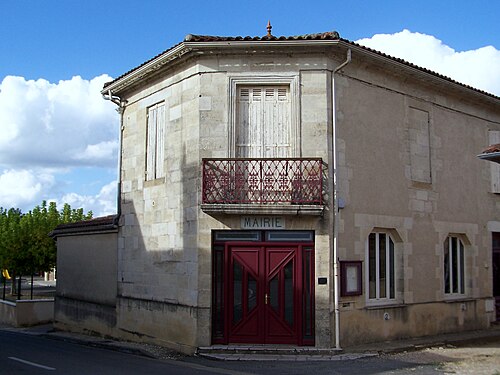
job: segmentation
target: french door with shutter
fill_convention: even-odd
[[[241,86],[237,88],[237,95],[236,157],[249,159],[245,162],[239,164],[244,167],[239,172],[245,184],[243,189],[248,191],[248,199],[254,202],[272,200],[276,195],[285,200],[289,198],[292,187],[293,174],[287,164],[276,161],[272,163],[262,163],[256,159],[286,159],[292,157],[294,153],[292,137],[290,85],[263,85],[261,86]]]
[[[238,87],[236,140],[236,157],[249,158],[286,158],[292,156],[291,137],[291,111],[290,88],[286,85],[280,86],[246,86]]]
[[[277,243],[261,242],[257,243],[237,242],[226,242],[224,248],[214,252],[214,271],[213,320],[213,343],[244,343],[310,345],[314,345],[314,317],[313,248],[312,244],[292,243]]]

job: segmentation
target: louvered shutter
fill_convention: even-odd
[[[289,157],[291,153],[290,148],[291,116],[291,109],[288,86],[258,86],[254,87],[240,87],[238,91],[238,102],[236,146],[236,156],[253,158],[264,157]]]
[[[165,176],[164,165],[165,130],[166,125],[165,110],[165,104],[161,103],[151,107],[148,109],[147,128],[146,160],[146,179],[151,180]]]
[[[164,158],[165,136],[165,106],[166,105],[162,104],[157,106],[156,127],[156,149],[155,172],[155,178],[161,178],[165,176],[164,165]]]
[[[147,133],[146,156],[146,180],[153,180],[155,177],[155,171],[156,149],[156,135],[157,131],[156,122],[156,117],[157,113],[156,106],[154,106],[149,108],[148,112],[147,125]]]
[[[263,116],[264,116],[263,137],[264,148],[262,157],[289,157],[291,153],[290,146],[290,135],[291,129],[290,112],[291,112],[288,87],[285,86],[281,87],[265,87],[265,106]]]

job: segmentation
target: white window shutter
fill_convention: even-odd
[[[491,193],[500,193],[500,164],[492,162],[489,162],[490,166],[491,176]],[[490,130],[489,133],[489,145],[500,144],[500,131],[496,131]]]
[[[166,116],[165,103],[160,103],[149,108],[147,116],[146,166],[146,180],[151,180],[164,177],[165,175],[164,161],[165,149]]]
[[[238,119],[236,143],[236,156],[253,158],[264,157],[289,157],[291,154],[291,104],[289,92],[289,86],[256,86],[254,87],[240,87],[238,91],[238,111],[237,115]]]
[[[161,178],[165,176],[164,162],[165,132],[165,104],[161,104],[157,106],[156,131],[156,149],[155,172],[155,178]]]
[[[147,128],[147,133],[146,156],[146,180],[153,180],[155,177],[155,170],[156,148],[156,135],[157,131],[156,124],[156,115],[157,117],[156,105],[148,109]]]

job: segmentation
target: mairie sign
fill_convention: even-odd
[[[284,217],[276,216],[243,216],[241,219],[241,228],[244,229],[285,229],[285,221]]]

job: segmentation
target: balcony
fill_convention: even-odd
[[[326,168],[321,158],[230,158],[226,159],[202,159],[203,173],[202,208],[205,212],[212,213],[241,214],[282,214],[322,215],[324,207],[324,189],[326,178]]]

